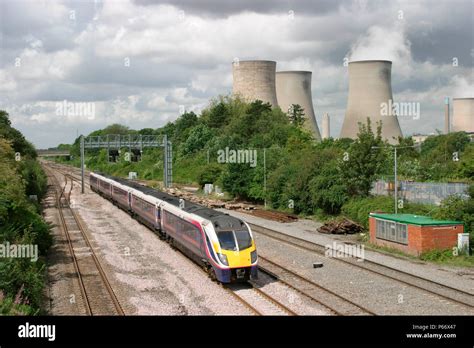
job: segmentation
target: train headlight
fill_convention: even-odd
[[[227,256],[225,254],[217,253],[218,256],[220,260],[223,264],[227,266],[229,265],[228,262]]]
[[[252,264],[256,262],[257,260],[257,251],[255,250],[251,252],[251,262]]]

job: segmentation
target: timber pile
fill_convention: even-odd
[[[363,231],[363,227],[351,220],[345,218],[340,221],[331,221],[326,223],[317,230],[321,233],[330,234],[352,234],[359,233]]]

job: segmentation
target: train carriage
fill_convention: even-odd
[[[244,281],[257,277],[257,254],[255,242],[250,227],[244,221],[215,210],[189,202],[182,202],[177,198],[166,193],[146,187],[124,179],[111,177],[102,174],[90,173],[90,184],[91,188],[117,203],[122,209],[126,210],[143,223],[157,232],[163,238],[178,248],[195,261],[203,266],[208,270],[212,277],[223,283],[238,281]]]

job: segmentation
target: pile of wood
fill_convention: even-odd
[[[318,229],[319,232],[327,234],[352,234],[359,233],[363,231],[363,227],[351,220],[344,218],[343,220],[337,221],[331,221],[326,223]]]
[[[253,215],[263,218],[280,222],[285,223],[298,221],[298,218],[296,215],[282,212],[265,210],[260,209],[256,209],[251,212],[252,216]]]

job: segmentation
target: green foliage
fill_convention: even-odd
[[[187,139],[192,128],[198,124],[198,118],[194,112],[186,112],[180,116],[175,122],[174,133],[171,139],[174,142],[183,142]]]
[[[468,191],[469,197],[465,198],[454,195],[449,197],[442,201],[438,211],[435,213],[434,217],[440,219],[455,220],[464,222],[465,229],[465,233],[470,233],[470,237],[472,242],[474,243],[474,184],[471,184]]]
[[[298,104],[293,104],[289,107],[291,108],[288,110],[288,117],[290,121],[293,125],[297,127],[301,127],[303,124],[305,120],[305,113],[303,108]]]
[[[310,184],[311,199],[314,206],[322,210],[327,214],[335,214],[339,213],[342,206],[348,199],[347,184],[343,178],[341,171],[342,166],[341,164],[341,160],[334,159],[325,163],[322,167],[320,172],[319,172],[311,179]]]
[[[385,196],[368,196],[370,197],[354,198],[345,203],[342,208],[342,214],[351,219],[357,222],[368,229],[368,217],[370,212],[389,213],[394,213],[394,201],[393,197]],[[425,215],[431,216],[432,214],[437,208],[433,206],[413,203],[405,203],[403,208],[399,208],[398,213]]]
[[[0,137],[10,141],[12,147],[14,152],[19,152],[23,158],[27,157],[32,158],[36,158],[37,154],[35,149],[33,145],[25,139],[23,135],[19,131],[12,127],[9,119],[9,115],[6,111],[0,110]]]
[[[203,111],[201,119],[208,127],[213,128],[223,128],[228,124],[232,117],[232,112],[229,101],[222,98],[219,100],[215,100],[211,102],[211,106],[207,109]]]
[[[428,137],[422,145],[421,149],[420,160],[421,165],[420,176],[420,180],[430,180],[437,181],[449,178],[449,179],[458,178],[461,173],[458,169],[460,165],[459,161],[452,160],[456,157],[464,158],[463,152],[468,145],[472,148],[473,144],[469,144],[470,141],[468,136],[463,132],[457,132],[444,135],[432,136]],[[463,162],[465,167],[470,165],[465,162]]]
[[[368,229],[368,217],[370,212],[377,212],[394,213],[394,201],[392,197],[384,196],[376,196],[374,197],[354,198],[348,201],[342,208],[342,214],[353,220]]]
[[[375,135],[372,130],[371,121],[367,117],[367,124],[359,124],[359,130],[358,137],[354,143],[352,143],[347,154],[343,159],[342,170],[343,179],[347,181],[349,196],[368,196],[374,182],[378,174],[382,172],[386,165],[387,155],[383,148],[381,148],[384,144],[382,140],[381,133],[382,125],[378,123]]]
[[[132,133],[136,133],[136,131],[130,130],[130,128],[126,126],[118,124],[112,124],[101,130],[94,131],[89,135],[93,136],[97,136],[102,135],[100,136],[107,135],[123,135]]]
[[[248,164],[234,163],[228,164],[226,169],[223,173],[222,181],[224,190],[228,192],[232,195],[238,198],[242,198],[246,199],[250,198],[249,195],[249,190],[253,176],[252,170]]]
[[[466,178],[472,181],[474,181],[474,144],[471,143],[465,147],[465,149],[461,155],[460,156],[460,162],[457,171],[457,176],[460,178]]]
[[[439,263],[446,264],[459,267],[474,267],[474,257],[465,255],[455,255],[451,249],[443,250],[438,250],[434,249],[436,250],[431,250],[420,255],[420,259],[427,261]]]
[[[214,184],[218,183],[219,180],[222,173],[223,168],[222,165],[215,163],[211,163],[201,168],[198,173],[198,182],[201,187],[204,187],[205,184],[210,183]]]
[[[191,129],[187,138],[182,144],[181,151],[183,156],[187,156],[202,150],[213,137],[215,133],[211,129],[204,124],[199,124]]]
[[[52,243],[49,227],[39,214],[38,205],[34,205],[26,196],[31,195],[37,195],[40,200],[46,191],[46,177],[38,163],[34,160],[34,156],[22,156],[22,161],[16,162],[14,154],[19,148],[13,148],[13,144],[23,144],[28,147],[29,145],[21,140],[0,138],[0,243],[37,245],[40,257],[45,255]],[[38,314],[42,298],[44,282],[44,266],[42,258],[33,263],[31,259],[17,258],[0,258],[0,314]],[[10,136],[16,132],[3,128],[3,135],[7,134]],[[9,122],[3,121],[5,127],[9,127]]]

